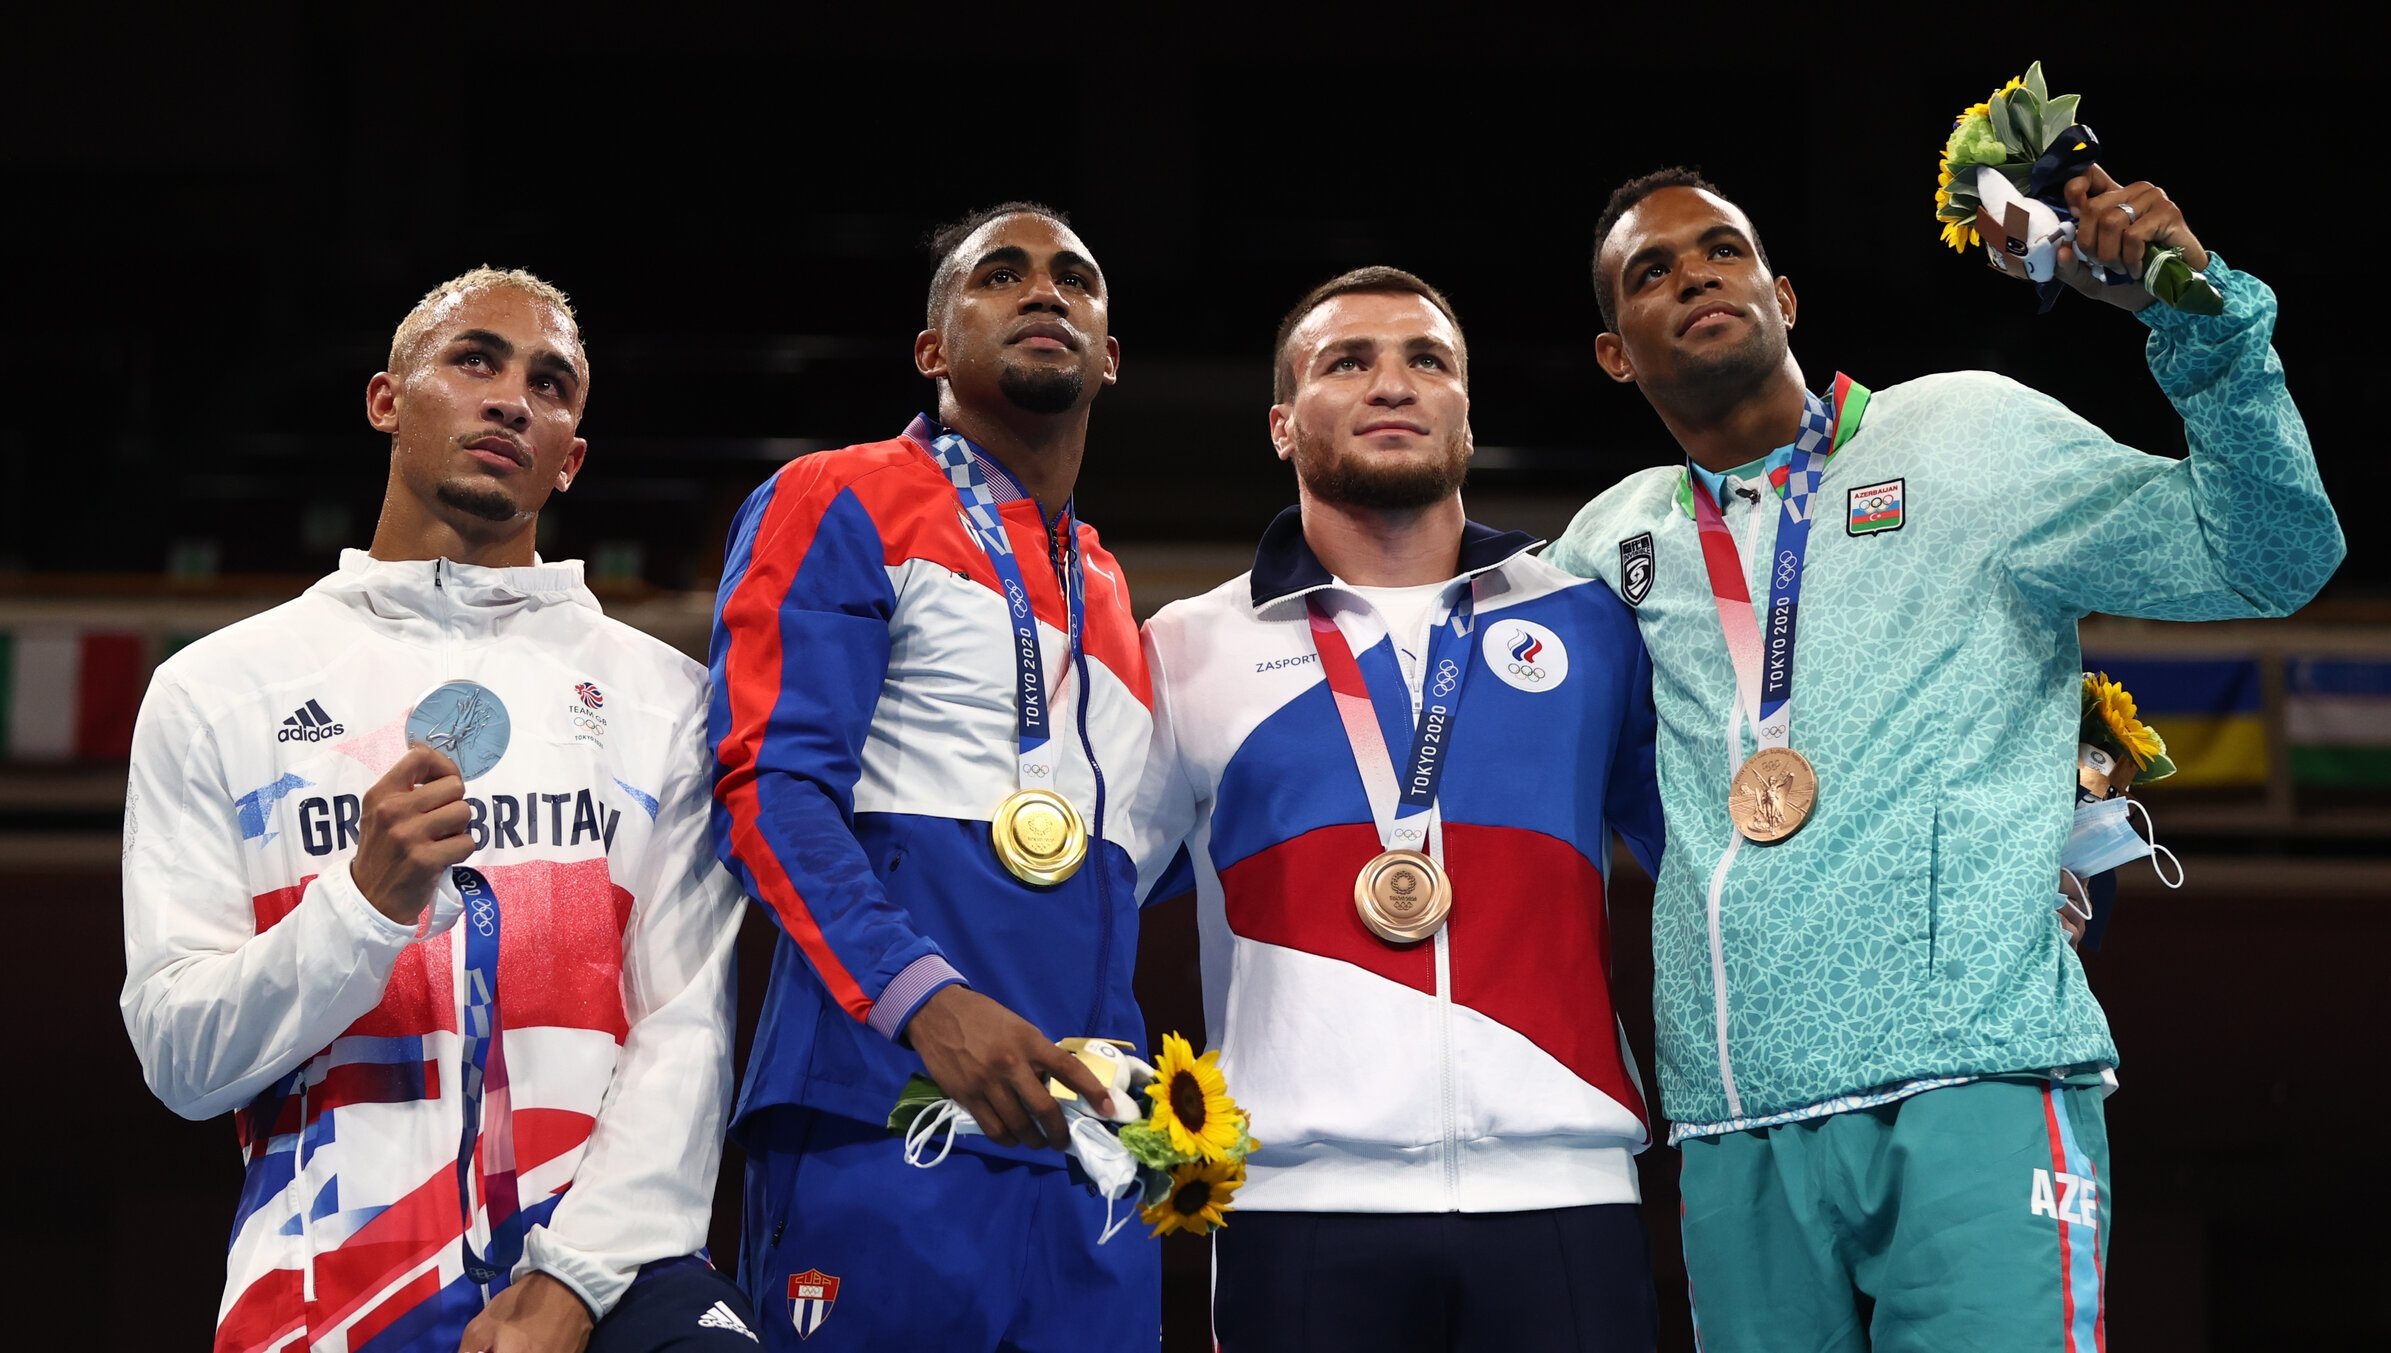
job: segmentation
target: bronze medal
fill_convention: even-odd
[[[1774,844],[1792,836],[1804,825],[1816,803],[1819,779],[1807,759],[1787,746],[1762,749],[1743,764],[1731,781],[1728,806],[1731,819],[1740,833],[1757,844]]]
[[[1016,791],[1000,803],[991,821],[991,839],[1000,861],[1009,872],[1026,883],[1041,886],[1055,886],[1075,873],[1086,857],[1088,842],[1085,824],[1068,800],[1048,789],[1025,789]]]
[[[1359,918],[1374,933],[1391,944],[1410,944],[1430,937],[1443,927],[1451,908],[1451,887],[1444,869],[1430,856],[1414,850],[1387,850],[1372,859],[1357,876],[1354,895]]]

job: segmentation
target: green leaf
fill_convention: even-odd
[[[2030,64],[2023,78],[2024,87],[2032,92],[2038,100],[2048,100],[2049,96],[2041,66],[2038,60]]]
[[[1168,1171],[1141,1170],[1139,1177],[1141,1185],[1140,1201],[1142,1206],[1152,1206],[1160,1203],[1170,1195],[1173,1185],[1172,1178]]]
[[[2006,114],[2010,131],[2003,142],[2030,160],[2039,157],[2046,144],[2041,115],[2041,100],[2029,90],[2021,88],[2006,95]]]
[[[2077,121],[2076,111],[2081,99],[2081,95],[2067,95],[2045,101],[2042,107],[2041,119],[2048,138],[2055,139]],[[2050,147],[2050,140],[2046,140],[2043,148],[2047,151]]]
[[[942,1090],[925,1075],[916,1074],[905,1083],[889,1116],[888,1127],[892,1133],[901,1136],[909,1132],[921,1113],[947,1098]]]

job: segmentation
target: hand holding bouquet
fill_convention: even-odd
[[[1158,1236],[1178,1229],[1201,1235],[1224,1222],[1236,1189],[1244,1182],[1246,1157],[1260,1145],[1250,1135],[1247,1117],[1230,1096],[1213,1051],[1197,1057],[1183,1036],[1166,1035],[1158,1066],[1137,1058],[1119,1040],[1068,1038],[1057,1045],[1087,1067],[1111,1095],[1111,1113],[1101,1113],[1068,1087],[1050,1078],[1048,1088],[1063,1109],[1069,1136],[1065,1149],[1108,1203],[1137,1194],[1140,1216]],[[956,1134],[981,1134],[981,1126],[926,1076],[915,1076],[905,1087],[889,1117],[889,1129],[905,1139],[908,1160],[924,1169],[943,1161]],[[925,1159],[929,1144],[943,1128],[948,1135],[936,1154]],[[1107,1241],[1128,1218],[1108,1224],[1101,1238]]]
[[[1943,240],[1957,250],[1988,242],[1995,268],[2035,281],[2047,311],[2062,281],[2136,309],[2153,297],[2179,309],[2208,316],[2223,313],[2223,297],[2201,271],[2208,257],[2183,224],[2180,210],[2152,184],[2119,185],[2096,165],[2100,143],[2090,128],[2076,121],[2078,95],[2049,96],[2039,63],[1960,114],[1944,144],[1936,200]],[[2114,293],[2138,282],[2140,292],[2125,300]]]

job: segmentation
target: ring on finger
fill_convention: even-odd
[[[2125,214],[2130,224],[2138,218],[2138,214],[2133,206],[2128,203],[2121,202],[2117,204],[2117,209]]]

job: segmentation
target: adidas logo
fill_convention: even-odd
[[[698,1322],[699,1328],[713,1328],[734,1331],[744,1335],[752,1341],[761,1342],[757,1337],[724,1302],[718,1301],[701,1316]]]
[[[345,725],[335,722],[316,700],[311,699],[284,720],[276,739],[281,742],[317,742],[345,733]]]

